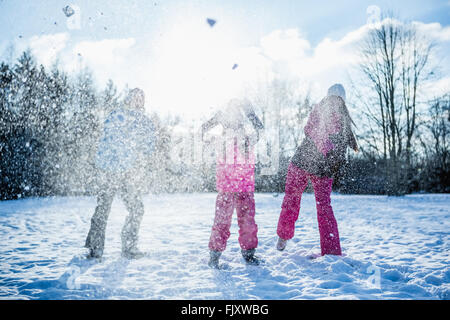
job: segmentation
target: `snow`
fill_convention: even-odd
[[[211,27],[212,27],[216,24],[216,20],[215,19],[207,18],[207,22],[210,26]]]
[[[75,12],[73,8],[72,8],[68,5],[66,6],[62,9],[64,13],[67,16],[65,17],[70,17],[75,14]]]
[[[86,249],[82,248],[95,206],[95,197],[63,197],[26,199],[0,202],[0,299],[450,299],[450,273],[449,260],[450,194],[420,194],[401,197],[332,195],[332,203],[339,226],[344,257],[328,256],[311,259],[307,257],[320,251],[314,199],[313,194],[303,194],[301,214],[296,226],[296,234],[282,253],[276,250],[276,225],[283,197],[270,194],[256,194],[256,221],[259,227],[259,245],[257,252],[264,262],[261,266],[248,266],[243,263],[237,239],[237,224],[234,216],[231,238],[221,260],[228,268],[218,271],[207,268],[209,235],[212,224],[215,194],[166,194],[146,196],[144,200],[146,213],[141,228],[140,247],[148,254],[143,259],[129,261],[120,257],[120,231],[125,218],[125,207],[119,199],[114,201],[107,232],[105,255],[102,261],[83,259]]]

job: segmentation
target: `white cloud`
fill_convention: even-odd
[[[324,38],[314,48],[298,29],[277,30],[262,38],[259,48],[261,55],[267,58],[271,69],[280,77],[301,79],[303,83],[310,83],[313,98],[319,99],[326,91],[327,87],[337,82],[347,84],[350,75],[354,74],[360,61],[359,48],[361,41],[373,27],[378,26],[382,21],[368,21],[368,23],[355,30],[349,32],[339,39]],[[431,23],[413,22],[417,29],[428,38],[441,45],[446,45],[450,40],[450,27],[443,27],[438,23]],[[431,87],[444,90],[449,81],[447,77]],[[434,56],[432,61],[438,61]],[[393,23],[402,23],[397,20]],[[377,13],[375,9],[371,11]]]
[[[126,84],[143,87],[147,94],[149,107],[164,111],[189,113],[195,109],[195,116],[223,103],[235,94],[245,92],[245,85],[256,86],[258,81],[269,81],[274,78],[294,79],[305,85],[305,91],[311,89],[312,99],[319,99],[326,93],[327,87],[337,82],[348,85],[348,75],[352,73],[359,61],[358,45],[369,30],[379,22],[374,21],[349,32],[339,38],[325,37],[314,47],[300,29],[275,30],[262,37],[257,45],[250,47],[236,47],[232,36],[224,29],[204,29],[202,25],[188,24],[167,31],[159,41],[147,43],[131,38],[104,39],[99,41],[82,41],[67,47],[70,39],[68,32],[22,39],[17,49],[22,50],[25,45],[29,46],[36,55],[38,62],[48,66],[58,56],[62,65],[67,71],[75,71],[82,65],[86,65],[92,69],[97,80],[101,86],[110,78],[121,88]],[[449,44],[450,39],[450,27],[444,27],[437,23],[414,22],[418,29],[436,42]],[[444,90],[448,83],[447,78],[433,87]],[[233,64],[239,65],[236,69],[232,69]]]
[[[62,52],[66,47],[70,37],[68,33],[57,33],[55,34],[51,34],[38,36],[34,36],[28,39],[23,39],[15,41],[14,45],[16,53],[19,54],[25,50],[29,48],[32,52],[36,58],[38,63],[42,64],[46,67],[48,67],[59,57]]]
[[[270,69],[281,78],[294,78],[299,79],[301,83],[308,83],[313,97],[318,98],[325,93],[328,86],[336,82],[345,82],[348,69],[358,62],[358,54],[356,49],[356,45],[364,36],[368,29],[367,25],[348,33],[340,39],[335,40],[330,38],[325,38],[314,47],[312,47],[309,41],[304,37],[300,31],[296,29],[282,30],[276,30],[261,39],[260,47],[260,54],[267,59],[270,65]]]
[[[275,78],[291,79],[305,87],[300,89],[301,93],[310,90],[313,99],[319,99],[325,94],[328,87],[334,83],[342,83],[350,90],[350,77],[354,78],[360,58],[358,47],[371,28],[378,25],[381,21],[369,21],[371,22],[347,33],[340,38],[334,39],[326,37],[314,47],[299,29],[275,30],[260,39],[259,45],[253,47],[235,48],[219,34],[202,34],[201,30],[184,28],[182,33],[173,34],[159,45],[151,81],[149,83],[149,90],[154,92],[156,106],[165,109],[201,113],[213,105],[218,106],[234,94],[246,94],[245,88],[258,86],[258,82],[270,81]],[[423,24],[419,25],[421,30],[426,30],[441,42],[446,40],[448,29],[436,24]],[[234,62],[240,65],[232,72],[231,67]],[[446,83],[441,81],[437,87],[444,88]]]
[[[428,24],[421,22],[413,22],[414,26],[415,25],[419,32],[420,32],[425,36],[436,41],[441,42],[446,42],[450,41],[450,26],[443,27],[440,23],[428,23]]]
[[[431,99],[442,95],[445,93],[449,93],[450,87],[450,76],[448,75],[442,78],[432,82],[427,83],[422,90],[422,91],[426,93],[427,98]]]
[[[123,63],[127,59],[127,55],[130,49],[136,42],[134,38],[127,38],[125,39],[107,39],[99,41],[83,41],[76,44],[72,51],[76,54],[80,54],[87,62],[97,65],[107,65],[110,67],[118,63]]]
[[[165,111],[180,112],[193,117],[199,117],[212,108],[222,105],[231,98],[242,94],[246,83],[255,82],[261,70],[266,70],[271,66],[267,59],[260,54],[260,48],[252,47],[237,47],[231,33],[225,29],[218,29],[205,28],[203,21],[194,21],[186,20],[167,30],[164,37],[153,43],[154,53],[148,83],[149,91],[152,97],[152,101],[156,107]]]
[[[267,57],[274,60],[284,60],[299,59],[303,58],[307,55],[309,50],[310,50],[311,46],[308,40],[303,38],[300,33],[298,29],[288,29],[286,30],[276,30],[265,36],[260,40],[260,43],[262,50]]]
[[[75,74],[85,67],[92,71],[99,90],[102,90],[109,79],[112,79],[120,91],[127,85],[134,87],[138,86],[145,89],[148,88],[148,60],[147,52],[141,50],[135,38],[119,38],[105,39],[97,41],[85,41],[75,42],[64,51],[59,62],[62,68],[71,74]]]
[[[73,47],[71,56],[66,63],[66,67],[70,70],[76,70],[79,66],[81,60],[82,65],[86,65],[94,70],[96,78],[102,83],[111,78],[121,84],[129,79],[130,74],[127,72],[134,63],[133,58],[133,47],[137,41],[133,38],[127,38],[123,39],[106,39],[98,41],[82,41],[78,43]]]
[[[375,5],[369,5],[366,10],[367,18],[367,24],[372,24],[377,22],[380,21],[381,17],[381,10],[379,6]]]

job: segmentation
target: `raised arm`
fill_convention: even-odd
[[[157,137],[156,139],[157,134],[155,125],[151,119],[145,115],[141,115],[138,123],[138,137],[143,137],[143,141],[142,139],[144,153],[148,155],[154,154],[152,153],[156,151],[157,145]]]
[[[247,117],[250,121],[252,125],[256,132],[256,137],[250,139],[252,145],[256,144],[259,140],[260,136],[260,131],[264,129],[264,125],[256,114],[250,102],[247,102],[243,107],[243,109]]]
[[[255,130],[260,130],[264,128],[264,126],[256,114],[251,104],[249,103],[245,105],[244,106],[243,108],[246,115],[251,122]]]
[[[358,147],[355,136],[354,135],[351,129],[349,129],[347,135],[348,135],[347,140],[348,138],[348,145],[356,152],[358,152]]]
[[[209,120],[204,123],[201,127],[201,130],[202,138],[206,132],[213,128],[220,123],[219,118],[220,120],[221,112],[219,111]]]

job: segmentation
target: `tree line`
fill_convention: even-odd
[[[70,76],[55,64],[50,70],[46,70],[42,65],[38,65],[30,51],[24,51],[15,64],[0,63],[0,176],[0,199],[13,199],[34,196],[95,194],[98,187],[96,179],[95,155],[105,116],[112,110],[120,106],[124,93],[119,93],[111,79],[103,90],[97,91],[92,74],[87,68],[81,70],[75,75]],[[151,114],[152,119],[158,134],[158,151],[153,159],[148,161],[146,173],[150,176],[155,172],[156,163],[168,155],[166,148],[168,136],[157,114]]]
[[[450,93],[428,100],[424,99],[427,81],[435,77],[436,71],[429,61],[435,45],[418,32],[412,23],[400,23],[393,19],[385,19],[383,23],[373,28],[360,46],[360,85],[351,89],[359,94],[347,103],[360,112],[353,116],[357,126],[355,130],[361,150],[360,154],[348,154],[348,163],[334,182],[334,190],[344,193],[358,193],[398,195],[414,192],[450,192],[449,161]],[[85,68],[70,76],[55,63],[49,70],[38,64],[30,51],[26,51],[13,63],[0,62],[0,199],[14,199],[33,196],[68,195],[94,195],[97,191],[95,157],[96,147],[101,134],[103,120],[110,111],[120,106],[128,89],[119,92],[111,79],[101,91],[95,85],[91,71]],[[290,159],[303,137],[303,127],[314,103],[308,93],[297,93],[298,84],[288,80],[276,80],[254,88],[250,95],[264,124],[277,130],[279,152],[277,173],[270,175],[258,175],[262,168],[259,162],[256,167],[256,190],[262,192],[283,192],[287,168]],[[195,129],[177,117],[161,117],[152,112],[151,117],[157,131],[157,150],[146,165],[143,181],[146,192],[192,192],[215,191],[215,170],[213,165],[174,163],[172,157],[177,144],[175,128],[185,126],[187,134],[194,134]]]
[[[438,80],[439,69],[431,61],[436,45],[411,22],[403,22],[393,18],[392,14],[385,14],[379,25],[371,29],[360,45],[359,53],[361,60],[359,66],[361,78],[359,95],[354,103],[361,109],[360,122],[364,127],[358,131],[363,156],[356,159],[350,165],[353,171],[357,171],[356,164],[371,175],[375,174],[373,186],[379,181],[379,186],[377,192],[395,195],[421,191],[434,192],[449,192],[449,150],[448,137],[450,112],[449,107],[450,92],[430,99],[428,93],[430,81]],[[367,177],[362,176],[358,181],[367,181]],[[367,162],[364,166],[361,162]]]

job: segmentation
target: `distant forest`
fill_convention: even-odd
[[[359,84],[371,91],[347,103],[354,110],[362,110],[357,114],[351,114],[357,125],[355,129],[361,153],[349,152],[347,164],[334,183],[334,190],[342,193],[399,195],[417,192],[450,192],[450,156],[449,152],[450,126],[450,93],[425,102],[418,93],[432,70],[428,57],[433,47],[416,34],[411,25],[390,25],[386,23],[373,31],[361,46],[361,74],[366,83]],[[55,64],[49,70],[38,64],[30,51],[26,51],[13,63],[0,62],[0,199],[4,200],[35,196],[68,195],[94,195],[97,191],[96,172],[94,157],[104,118],[112,110],[121,104],[127,90],[119,92],[111,79],[103,89],[96,88],[91,71],[84,69],[75,74],[68,74]],[[276,106],[280,111],[279,128],[280,152],[278,173],[268,176],[259,174],[261,166],[257,163],[256,188],[259,192],[283,192],[287,168],[290,158],[303,137],[303,126],[313,103],[308,96],[300,97],[290,94],[291,82],[278,80],[261,89],[257,98],[253,101],[264,123],[270,115],[267,111]],[[150,115],[158,134],[157,149],[146,165],[144,179],[147,192],[207,192],[216,190],[214,166],[174,164],[170,157],[176,144],[174,128],[183,124],[178,117],[161,118],[156,112]]]

